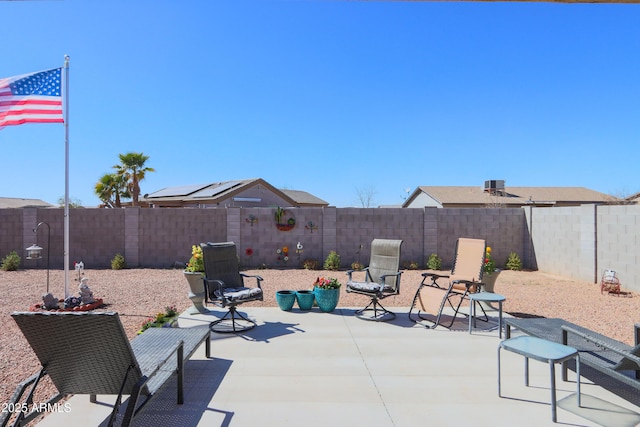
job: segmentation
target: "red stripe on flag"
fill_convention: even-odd
[[[28,119],[24,118],[26,119],[7,121],[0,121],[0,127],[5,126],[18,125],[28,123],[64,123],[64,120],[62,118],[42,119],[33,119],[35,118]]]

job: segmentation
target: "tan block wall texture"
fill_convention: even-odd
[[[603,206],[585,205],[580,207],[511,209],[507,208],[415,209],[387,208],[286,208],[285,219],[293,218],[296,226],[285,232],[276,227],[274,208],[156,209],[70,209],[70,262],[83,261],[87,268],[110,268],[111,259],[118,253],[123,254],[129,267],[173,268],[177,262],[188,262],[192,245],[210,241],[235,241],[243,267],[298,268],[303,260],[313,257],[322,263],[331,249],[341,254],[341,268],[348,268],[353,261],[368,262],[371,241],[375,238],[403,239],[402,262],[417,262],[423,269],[430,253],[437,253],[442,259],[445,270],[451,267],[456,239],[460,237],[484,238],[493,249],[494,260],[502,267],[509,253],[516,252],[521,258],[525,267],[597,283],[605,267],[617,270],[623,285],[629,290],[638,290],[639,264],[640,206]],[[22,268],[46,268],[47,227],[42,225],[36,236],[32,231],[39,221],[46,221],[51,227],[51,269],[62,269],[64,260],[64,209],[0,209],[0,258],[14,250],[22,257]],[[25,248],[36,242],[45,249],[45,260],[26,260]],[[277,250],[286,246],[289,250],[287,262]],[[301,252],[295,251],[298,241],[304,246]]]

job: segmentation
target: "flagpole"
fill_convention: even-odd
[[[69,294],[69,62],[70,58],[69,55],[65,55],[64,60],[64,72],[65,76],[64,81],[64,117],[65,139],[65,194],[64,217],[64,289],[65,301]]]

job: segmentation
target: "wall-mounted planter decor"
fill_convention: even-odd
[[[281,231],[288,231],[294,228],[296,223],[292,215],[287,218],[287,213],[285,209],[278,207],[275,212],[274,216],[276,221],[276,227]]]

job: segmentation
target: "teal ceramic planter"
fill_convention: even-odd
[[[314,289],[315,299],[320,310],[324,312],[330,312],[334,311],[337,306],[339,298],[340,293],[340,289],[324,289],[316,287]]]
[[[284,311],[290,311],[292,308],[296,300],[296,292],[289,290],[280,290],[276,292],[276,301],[279,307]]]
[[[310,310],[313,306],[315,300],[315,296],[314,291],[310,290],[302,290],[300,291],[296,291],[296,297],[299,308],[306,311]]]

